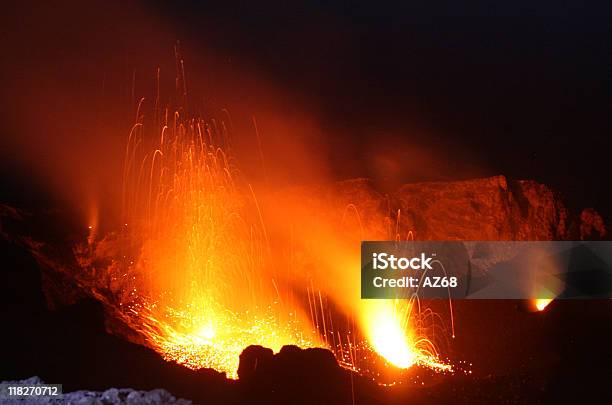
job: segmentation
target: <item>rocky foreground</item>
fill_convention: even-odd
[[[453,359],[473,363],[472,374],[457,373],[449,376],[427,375],[417,368],[409,373],[422,376],[425,385],[406,384],[383,388],[364,378],[339,367],[330,352],[286,348],[276,355],[262,347],[252,347],[243,352],[238,381],[229,380],[214,370],[193,371],[165,361],[154,351],[110,333],[102,304],[85,295],[74,279],[75,264],[72,248],[76,240],[84,237],[81,224],[72,224],[56,212],[32,215],[0,204],[0,315],[7,326],[1,334],[0,380],[24,379],[36,374],[45,381],[62,384],[75,403],[93,404],[106,403],[184,403],[159,387],[196,403],[465,403],[528,403],[601,400],[608,390],[611,331],[603,320],[610,318],[610,303],[593,301],[555,302],[541,315],[521,310],[520,303],[510,301],[454,302],[456,337],[451,343],[449,354]],[[372,237],[389,238],[396,229],[404,238],[409,231],[416,240],[552,240],[599,239],[608,237],[602,218],[592,209],[571,211],[554,191],[533,181],[514,181],[501,176],[458,182],[407,184],[392,192],[382,193],[370,180],[358,179],[311,187],[299,187],[278,191],[276,198],[281,206],[300,207],[305,222],[334,221],[358,212],[359,226]],[[130,387],[134,389],[112,389],[108,387]]]

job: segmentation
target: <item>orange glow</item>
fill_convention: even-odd
[[[202,120],[183,120],[177,111],[170,122],[167,117],[159,136],[159,142],[148,150],[142,147],[146,142],[142,123],[135,124],[129,138],[124,175],[124,222],[131,225],[124,229],[127,245],[137,247],[137,253],[115,277],[132,284],[132,294],[121,302],[129,309],[128,323],[146,337],[148,343],[165,358],[195,369],[205,367],[226,372],[229,377],[236,378],[240,352],[249,345],[262,345],[277,351],[284,345],[318,346],[318,339],[301,310],[289,300],[281,301],[274,287],[274,272],[270,270],[266,230],[260,219],[259,207],[252,192],[237,180],[240,176],[223,150],[215,145],[213,138],[220,136]]]
[[[390,302],[386,301],[382,301],[379,305],[370,305],[365,315],[368,319],[366,321],[366,332],[374,350],[395,366],[399,368],[408,368],[415,363],[417,355],[412,340],[398,315],[393,309]]]
[[[547,299],[535,299],[531,302],[535,310],[539,311],[543,311],[553,300],[554,299],[550,299],[546,298]]]
[[[406,369],[414,365],[424,366],[435,371],[452,371],[452,367],[441,360],[433,342],[426,335],[432,331],[424,325],[429,321],[434,321],[434,317],[425,319],[417,299],[379,300],[360,299],[360,240],[385,240],[391,238],[398,232],[398,222],[388,222],[389,229],[385,229],[385,218],[370,217],[371,225],[362,220],[359,203],[332,198],[331,206],[323,199],[317,200],[312,207],[312,198],[308,191],[304,195],[301,189],[292,189],[278,200],[272,208],[275,214],[271,227],[282,229],[289,224],[300,232],[291,233],[294,245],[292,250],[305,252],[306,261],[302,265],[309,269],[309,273],[299,272],[296,276],[299,282],[316,286],[310,294],[312,317],[317,329],[324,337],[327,345],[334,350],[339,361],[352,369],[376,377],[378,366],[369,358],[380,356],[390,365],[400,369]],[[332,324],[326,324],[328,316],[320,292],[354,320],[355,328],[364,341],[350,342],[355,336],[339,337],[330,332]],[[317,221],[312,220],[312,212],[329,214],[317,216]],[[324,194],[326,190],[317,190]],[[363,357],[368,358],[364,363]]]
[[[417,364],[439,371],[452,371],[451,366],[440,361],[433,342],[414,328],[420,311],[413,311],[414,300],[360,300],[359,292],[359,262],[359,240],[364,233],[355,231],[348,239],[345,231],[324,218],[313,226],[310,215],[302,211],[303,201],[297,194],[298,205],[285,204],[274,212],[272,224],[295,225],[302,231],[291,238],[297,250],[308,246],[307,251],[321,266],[308,276],[299,266],[294,275],[286,272],[297,263],[286,266],[272,258],[267,228],[253,190],[240,182],[240,175],[229,156],[213,142],[222,136],[201,120],[182,120],[176,112],[171,122],[165,122],[157,144],[142,152],[145,141],[142,123],[135,125],[129,137],[124,176],[124,215],[126,246],[137,246],[137,251],[118,277],[128,278],[133,292],[124,303],[129,310],[126,323],[146,337],[147,343],[166,358],[195,369],[206,367],[226,372],[231,377],[236,377],[240,352],[249,345],[261,345],[277,351],[284,345],[293,344],[304,347],[322,346],[334,349],[340,363],[354,370],[360,370],[354,346],[366,347],[366,356],[376,353],[396,368],[405,369]],[[301,303],[282,287],[303,285],[314,280],[321,286],[325,296],[340,304],[343,310],[355,317],[356,325],[366,344],[345,338],[350,356],[346,359],[341,336],[327,320],[332,317],[324,305],[321,291],[309,298],[311,315],[309,320]]]
[[[178,111],[170,116],[167,111],[156,142],[145,139],[145,125],[139,121],[130,132],[125,157],[122,230],[98,242],[89,242],[85,251],[113,256],[107,271],[110,275],[110,288],[118,297],[109,297],[100,292],[96,295],[114,309],[115,316],[145,339],[145,343],[169,360],[193,369],[212,368],[236,379],[240,354],[248,345],[260,345],[278,351],[285,345],[331,348],[340,364],[353,370],[376,376],[374,358],[382,357],[387,364],[402,370],[418,364],[436,371],[452,371],[452,367],[440,360],[434,343],[427,338],[427,329],[419,327],[421,310],[416,300],[362,300],[359,295],[359,239],[371,236],[362,229],[351,229],[328,218],[312,221],[300,193],[290,194],[297,202],[282,201],[266,223],[253,189],[244,182],[231,157],[218,144],[224,136],[200,119],[183,119]],[[355,320],[353,329],[334,329],[332,314],[327,306],[328,299],[339,305],[338,310]],[[300,255],[292,254],[288,263],[278,258],[289,240],[291,252],[300,251]],[[306,316],[306,304],[295,297],[306,289],[311,317]],[[316,265],[295,261],[295,257],[309,257]],[[288,238],[287,225],[301,230]],[[268,226],[276,238],[272,251]],[[312,289],[313,282],[320,286],[319,290]],[[385,235],[371,234],[381,239]]]
[[[416,364],[437,371],[452,372],[452,366],[440,360],[434,344],[424,336],[417,336],[416,320],[417,314],[411,314],[415,302],[411,300],[367,300],[362,302],[362,307],[360,313],[365,334],[373,349],[377,353],[392,365],[401,369],[406,369]]]
[[[155,117],[144,119],[144,99],[137,104],[136,121],[129,134],[124,158],[121,229],[100,239],[97,234],[98,220],[90,222],[88,244],[76,249],[84,271],[82,283],[122,322],[138,334],[129,337],[154,349],[165,359],[193,369],[212,368],[236,379],[240,354],[248,345],[260,345],[278,351],[285,345],[330,348],[342,366],[374,376],[380,360],[400,370],[419,365],[438,371],[452,371],[452,367],[440,360],[434,343],[427,338],[429,330],[420,326],[422,309],[413,300],[364,300],[360,299],[359,248],[361,239],[380,240],[395,238],[399,231],[399,218],[395,225],[385,217],[372,216],[373,226],[361,224],[359,205],[349,202],[338,211],[335,206],[313,207],[308,204],[314,200],[297,189],[288,192],[289,202],[271,190],[261,203],[236,166],[225,124],[184,116],[182,111],[155,111]],[[352,320],[342,327],[334,326],[333,317],[345,315]],[[332,213],[313,219],[313,210]]]

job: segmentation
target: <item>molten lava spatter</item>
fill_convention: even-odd
[[[370,333],[370,337],[374,350],[395,366],[399,368],[407,368],[411,366],[415,363],[416,354],[412,351],[414,347],[407,335],[406,330],[402,329],[400,324],[390,313],[380,313],[378,317],[372,321]]]
[[[549,298],[545,298],[543,299],[534,299],[532,302],[533,307],[538,311],[542,311],[554,300]]]
[[[161,320],[149,315],[142,321],[143,331],[150,343],[166,360],[176,362],[192,369],[209,368],[225,372],[231,378],[237,378],[240,353],[249,345],[261,345],[278,351],[285,345],[297,345],[303,347],[311,347],[316,345],[316,336],[312,334],[307,336],[301,332],[302,325],[290,313],[285,321],[280,321],[278,317],[279,309],[272,307],[262,310],[257,309],[252,313],[233,313],[219,308],[219,312],[211,311],[205,315],[199,316],[188,310],[181,313],[168,313],[165,319]]]
[[[341,365],[364,374],[375,375],[381,356],[385,367],[405,369],[417,364],[438,371],[450,371],[451,367],[441,361],[433,344],[416,325],[421,312],[412,310],[413,300],[359,300],[359,243],[339,243],[345,234],[336,232],[310,233],[303,226],[301,239],[327,240],[323,257],[335,258],[332,268],[347,270],[337,274],[342,287],[326,291],[300,290],[310,271],[295,264],[281,263],[274,257],[260,207],[253,190],[242,178],[234,163],[224,125],[210,125],[201,119],[184,117],[182,112],[158,114],[149,123],[140,114],[141,101],[137,115],[139,119],[129,134],[123,174],[122,229],[99,239],[95,226],[90,227],[86,245],[76,248],[78,259],[85,271],[79,275],[81,284],[90,289],[90,294],[103,302],[112,315],[138,334],[138,343],[143,341],[166,359],[193,369],[210,368],[223,372],[236,379],[240,353],[249,345],[260,345],[278,351],[284,344],[305,347],[327,347],[333,351]],[[354,319],[353,326],[346,329],[334,327],[331,314],[323,302],[323,295],[338,304],[348,316]],[[286,234],[279,244],[291,244],[292,238]],[[297,209],[289,217],[298,218]],[[351,247],[345,253],[343,245]]]
[[[127,151],[124,179],[125,187],[125,233],[130,245],[138,246],[137,254],[122,271],[134,281],[134,288],[146,303],[136,308],[125,302],[132,312],[129,324],[145,336],[149,344],[166,358],[193,368],[206,367],[224,371],[231,377],[236,377],[239,355],[247,345],[257,344],[278,350],[284,345],[317,346],[317,338],[299,308],[286,301],[280,304],[274,285],[274,274],[268,267],[268,252],[265,229],[260,221],[257,203],[245,187],[237,181],[239,174],[224,151],[213,143],[217,135],[205,122],[196,119],[185,120],[176,112],[170,122],[165,122],[160,132],[159,141],[148,150],[142,146],[146,141],[142,124],[137,124],[130,135]]]
[[[366,337],[373,350],[381,356],[392,365],[400,369],[406,369],[416,364],[437,371],[452,371],[452,366],[440,360],[434,344],[424,336],[418,336],[416,324],[418,315],[411,316],[412,306],[416,304],[411,300],[365,300],[362,304],[362,309],[360,313],[363,319]]]

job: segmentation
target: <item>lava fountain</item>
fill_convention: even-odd
[[[270,210],[273,214],[266,223],[253,189],[244,179],[232,155],[230,138],[224,123],[190,116],[185,108],[160,110],[156,99],[153,117],[145,119],[143,98],[137,106],[136,120],[128,136],[124,159],[121,228],[100,238],[96,223],[90,226],[87,242],[74,249],[82,271],[77,282],[103,303],[118,325],[119,333],[154,349],[166,359],[193,369],[212,368],[236,379],[240,353],[249,345],[260,345],[278,352],[284,344],[305,347],[326,347],[333,351],[341,365],[377,378],[381,357],[386,367],[405,369],[417,364],[439,371],[451,371],[450,365],[441,362],[435,346],[428,338],[433,312],[422,311],[418,300],[362,300],[359,295],[359,241],[367,239],[393,238],[397,231],[371,234],[361,226],[357,229],[337,228],[337,219],[320,217],[312,222],[312,214],[304,210],[304,199],[298,194],[291,196],[295,201]],[[281,250],[288,245],[301,250],[316,262],[313,267],[280,260],[273,254],[272,246]],[[344,313],[353,324],[334,328],[332,319]],[[324,298],[338,305],[334,313],[323,304]],[[269,236],[268,225],[274,230],[275,239]],[[285,228],[301,229],[297,235]]]
[[[359,201],[359,197],[367,201],[367,196],[357,196],[354,204],[322,189],[317,189],[319,196],[313,198],[311,190],[296,188],[282,194],[274,204],[275,217],[270,228],[291,227],[300,231],[292,233],[293,249],[301,254],[292,254],[307,259],[298,265],[305,270],[296,272],[298,279],[295,283],[310,286],[309,298],[313,322],[317,330],[324,338],[326,345],[335,352],[337,359],[347,367],[380,381],[381,373],[387,374],[417,365],[439,372],[450,372],[453,368],[442,360],[432,339],[435,328],[438,337],[444,336],[442,318],[423,306],[417,296],[405,299],[362,299],[360,293],[360,245],[362,240],[399,240],[400,213],[373,213]],[[325,305],[331,301],[335,311],[347,315],[350,320],[348,327],[341,328],[342,319],[333,319]],[[407,238],[413,239],[412,232],[407,232]]]
[[[221,146],[223,134],[200,119],[185,119],[178,111],[172,114],[166,111],[158,134],[152,145],[145,135],[145,123],[137,122],[130,133],[126,151],[123,184],[124,228],[119,236],[124,246],[115,267],[113,277],[129,285],[119,304],[122,317],[129,326],[145,336],[146,342],[166,358],[195,369],[204,367],[226,372],[231,377],[236,377],[240,352],[249,345],[261,345],[278,351],[283,345],[318,346],[318,339],[299,307],[286,299],[279,299],[274,272],[270,268],[266,231],[259,214],[258,204],[250,187],[241,182],[239,172]]]
[[[532,299],[531,304],[532,308],[536,311],[544,311],[544,310],[553,300],[554,299],[546,298],[543,298],[539,299]]]

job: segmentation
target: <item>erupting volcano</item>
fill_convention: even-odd
[[[123,2],[63,0],[59,2],[11,2],[4,5],[0,73],[0,295],[0,403],[33,399],[26,391],[48,393],[47,403],[162,404],[337,404],[612,403],[608,388],[611,361],[612,244],[606,224],[612,216],[612,191],[606,185],[610,159],[612,123],[607,112],[611,99],[608,7],[540,3],[441,7],[423,2],[269,2]]]
[[[240,354],[248,345],[260,345],[278,351],[284,345],[330,348],[347,368],[372,376],[380,374],[371,366],[380,355],[391,365],[402,370],[418,364],[440,371],[451,371],[451,366],[440,361],[435,344],[416,327],[421,315],[421,305],[415,301],[359,301],[359,273],[350,267],[359,258],[359,244],[344,252],[348,260],[340,264],[348,290],[313,288],[322,274],[274,257],[274,252],[294,243],[284,233],[271,242],[255,191],[244,179],[231,152],[230,136],[224,123],[208,122],[196,117],[188,117],[184,109],[155,111],[152,118],[145,119],[141,111],[144,99],[138,104],[137,121],[129,132],[123,174],[123,216],[121,229],[98,236],[95,223],[89,226],[88,240],[74,248],[81,268],[76,277],[94,297],[104,302],[109,316],[136,333],[136,340],[154,349],[166,359],[194,369],[212,368],[236,379]],[[328,308],[327,301],[341,301],[342,314]],[[340,235],[328,231],[326,238],[337,238],[331,245],[341,245]]]
[[[227,372],[232,377],[236,376],[239,353],[250,344],[263,345],[278,350],[285,344],[315,346],[318,338],[305,327],[303,314],[274,289],[275,275],[269,268],[269,247],[266,242],[265,227],[258,219],[257,201],[253,195],[248,195],[229,156],[215,143],[214,138],[219,136],[209,125],[198,119],[183,119],[178,111],[172,114],[166,113],[155,149],[150,152],[146,150],[142,123],[137,123],[131,131],[127,148],[124,179],[125,227],[117,236],[128,249],[120,248],[110,269],[111,282],[122,285],[119,312],[127,317],[128,324],[145,336],[149,344],[167,358],[194,368],[208,367]]]
[[[350,397],[355,397],[355,376],[380,389],[402,389],[407,386],[435,386],[444,375],[472,376],[472,365],[450,350],[456,338],[455,306],[466,316],[467,304],[450,298],[422,299],[418,293],[389,299],[364,299],[361,284],[361,241],[415,242],[449,240],[521,241],[585,239],[607,234],[601,218],[594,210],[584,210],[579,217],[572,216],[549,188],[533,181],[509,180],[501,176],[466,181],[405,184],[393,192],[381,193],[373,181],[364,178],[302,186],[257,187],[248,181],[249,173],[243,172],[234,150],[231,115],[224,110],[224,120],[204,119],[184,107],[160,107],[158,75],[157,96],[152,106],[144,97],[136,106],[136,120],[128,132],[123,159],[118,220],[105,217],[93,209],[88,223],[81,224],[78,240],[71,239],[69,254],[57,254],[66,248],[40,243],[28,235],[22,238],[43,269],[43,289],[49,304],[71,304],[84,297],[92,297],[103,305],[106,331],[153,350],[168,363],[185,371],[213,370],[252,389],[252,382],[270,387],[267,394],[276,392],[272,381],[305,362],[309,371],[323,369],[335,376],[338,393],[350,386]],[[552,302],[552,298],[530,299],[527,312],[542,312]],[[297,353],[307,353],[321,362],[313,366],[306,357],[293,363],[282,363]],[[494,264],[508,259],[502,250],[483,260]],[[177,85],[186,94],[181,60]],[[414,259],[428,264],[441,261],[420,255]],[[477,277],[490,277],[485,267]],[[462,326],[461,339],[471,338]],[[469,260],[483,259],[473,251]],[[260,143],[258,153],[263,167],[263,154]]]

